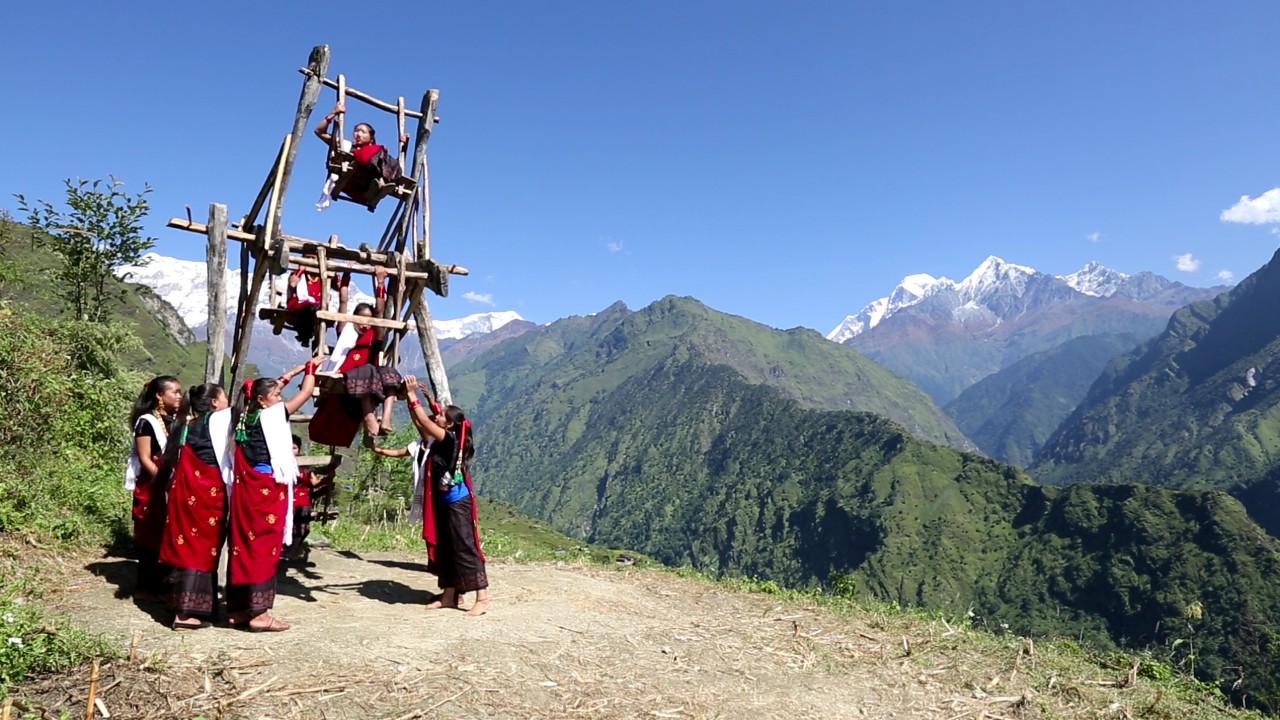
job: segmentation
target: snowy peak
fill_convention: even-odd
[[[993,255],[988,257],[959,283],[925,274],[909,275],[887,296],[873,301],[857,314],[848,316],[827,335],[828,339],[841,343],[873,328],[895,313],[939,295],[946,290],[954,291],[955,304],[949,308],[956,322],[967,323],[983,317],[994,323],[1004,314],[1023,306],[1021,299],[1035,288],[1054,284],[1064,292],[1076,292],[1096,297],[1110,297],[1117,294],[1129,296],[1139,293],[1133,287],[1143,274],[1132,276],[1108,268],[1093,260],[1078,271],[1065,276],[1051,276],[1024,265],[1012,263]],[[1146,294],[1154,294],[1163,288],[1145,289]],[[1064,282],[1070,289],[1061,288]]]
[[[1097,297],[1109,297],[1119,291],[1130,276],[1106,267],[1096,261],[1091,261],[1079,270],[1073,273],[1059,277],[1075,290],[1084,294]]]
[[[1034,269],[1026,266],[1009,263],[996,256],[988,256],[974,271],[958,284],[956,289],[965,301],[981,304],[985,300],[996,294],[1022,296],[1026,290],[1028,280],[1038,272]]]
[[[921,273],[906,276],[887,297],[878,299],[867,305],[859,314],[847,316],[844,321],[827,335],[828,340],[841,343],[879,324],[884,318],[900,309],[917,303],[940,287],[951,287],[953,282],[945,278],[935,278],[928,274]]]
[[[509,323],[524,319],[514,311],[498,311],[475,314],[452,320],[434,321],[435,333],[438,339],[461,339],[474,334],[486,334],[495,331]]]

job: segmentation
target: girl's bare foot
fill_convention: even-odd
[[[485,614],[489,605],[489,600],[486,598],[477,600],[470,609],[466,611],[466,615],[473,616],[479,616]]]

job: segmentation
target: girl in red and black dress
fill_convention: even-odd
[[[289,277],[289,288],[286,306],[292,317],[292,326],[297,335],[298,342],[305,347],[311,347],[316,325],[316,311],[320,309],[321,283],[319,276],[308,273],[304,268],[299,268]]]
[[[429,571],[437,575],[442,595],[428,603],[427,608],[459,607],[461,596],[470,591],[476,591],[476,601],[466,613],[473,616],[484,614],[489,606],[485,560],[480,545],[477,510],[469,470],[474,444],[471,426],[460,407],[450,405],[431,416],[416,396],[417,379],[410,375],[405,378],[411,418],[424,439],[431,439],[425,478],[430,498],[424,503],[423,536],[427,546]],[[433,400],[428,405],[437,407]]]
[[[292,507],[290,497],[299,472],[293,453],[287,416],[309,401],[315,385],[315,362],[309,362],[276,379],[262,378],[246,382],[244,396],[240,401],[245,409],[239,416],[235,434],[234,477],[230,501],[228,582],[226,600],[229,619],[233,625],[255,632],[288,630],[290,625],[267,612],[274,606],[276,572],[282,548],[291,542]],[[281,389],[297,372],[305,372],[305,377],[297,393],[286,400],[281,397]]]
[[[125,486],[132,491],[133,538],[138,561],[137,579],[133,596],[137,600],[159,602],[163,600],[168,569],[160,563],[159,552],[165,524],[166,502],[164,491],[155,481],[174,417],[182,401],[181,385],[175,377],[165,375],[155,378],[146,385],[134,403],[130,421],[134,434],[134,445],[125,474]]]
[[[331,198],[336,200],[339,194],[344,194],[352,200],[367,205],[376,194],[383,181],[381,174],[371,165],[379,151],[388,151],[385,147],[377,143],[374,129],[368,123],[358,123],[353,129],[350,151],[354,157],[354,167],[347,181],[340,186],[335,186],[331,193]],[[330,126],[337,115],[345,112],[345,105],[340,101],[313,131],[318,137],[332,148],[333,138],[330,132]],[[403,146],[408,140],[408,134],[402,134],[399,139]],[[369,207],[371,212],[375,208]]]
[[[325,361],[325,371],[342,373],[346,394],[325,396],[317,405],[317,412],[309,430],[311,441],[333,445],[349,445],[357,430],[347,425],[344,433],[333,432],[343,415],[350,419],[358,419],[365,428],[365,445],[372,447],[375,436],[390,434],[392,407],[404,380],[394,367],[382,366],[378,362],[383,346],[386,329],[356,322],[338,324],[339,341],[334,354]],[[378,265],[375,269],[375,306],[364,303],[357,305],[353,314],[360,317],[382,317],[386,299],[386,269]],[[347,313],[349,280],[344,276],[339,289],[339,313]],[[352,343],[344,343],[343,335],[355,337]],[[346,344],[344,356],[340,353]]]
[[[192,387],[179,411],[173,430],[175,441],[168,448],[160,477],[169,479],[168,519],[160,552],[161,560],[171,566],[168,607],[174,614],[173,630],[188,630],[208,627],[215,610],[218,561],[226,535],[227,503],[227,486],[230,479],[230,459],[227,454],[230,424],[227,394],[220,385],[207,383]]]

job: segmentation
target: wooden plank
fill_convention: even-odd
[[[392,113],[396,113],[396,107],[373,96],[347,86],[346,91],[347,96],[361,101],[373,107]],[[337,88],[337,82],[324,77],[321,72],[319,81],[329,88]],[[421,113],[406,109],[405,116],[420,119],[424,117]],[[314,75],[314,71],[309,68],[299,68],[299,72],[305,75]]]
[[[206,271],[207,275],[208,309],[205,383],[221,383],[225,353],[225,337],[227,300],[225,279],[226,269],[228,207],[224,204],[210,203],[209,212]]]
[[[368,316],[362,316],[346,313],[342,313],[324,310],[319,310],[316,314],[317,318],[339,322],[354,322],[363,325],[393,329],[401,329],[407,326],[405,322],[398,320]]]
[[[342,463],[342,456],[337,454],[332,455],[302,455],[296,456],[297,465],[301,468],[306,467],[318,468],[319,467],[336,467]]]
[[[288,419],[292,423],[309,423],[315,416],[311,414],[300,414],[296,413],[290,415]]]
[[[344,108],[343,112],[336,113],[334,120],[335,129],[331,137],[332,148],[336,154],[341,151],[342,145],[342,140],[344,139],[345,117],[346,85],[344,74],[339,74],[337,84],[337,100]]]

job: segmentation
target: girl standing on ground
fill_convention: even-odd
[[[151,380],[142,390],[135,402],[131,414],[130,423],[134,433],[134,444],[125,475],[125,487],[132,491],[133,538],[138,560],[137,578],[133,595],[137,601],[163,602],[167,568],[160,563],[159,552],[165,525],[166,499],[163,491],[154,481],[158,473],[159,461],[165,450],[171,424],[182,401],[181,385],[176,377],[165,375]]]
[[[245,382],[235,434],[234,475],[230,504],[228,585],[225,599],[231,625],[255,632],[288,630],[289,624],[269,614],[276,595],[275,578],[282,548],[291,541],[292,510],[291,503],[292,488],[297,479],[298,469],[293,451],[288,415],[301,407],[311,397],[315,384],[315,361],[309,361],[276,379],[264,378]],[[299,372],[305,372],[305,377],[297,393],[285,401],[280,390]]]
[[[175,439],[167,451],[160,478],[168,480],[168,519],[159,558],[171,566],[168,607],[175,614],[171,627],[175,630],[188,630],[208,627],[215,612],[218,560],[226,535],[227,487],[231,479],[231,460],[227,451],[231,418],[225,391],[218,384],[206,383],[194,387],[188,392],[172,431]]]
[[[474,440],[470,424],[460,407],[449,405],[431,417],[417,397],[418,382],[413,375],[404,377],[411,418],[424,439],[431,440],[425,477],[430,499],[425,502],[423,535],[428,551],[428,570],[437,574],[442,595],[428,604],[428,608],[459,607],[460,596],[472,590],[476,591],[476,601],[466,614],[474,616],[484,614],[489,604],[485,560],[480,545],[477,514],[469,471],[470,462],[474,452]]]

